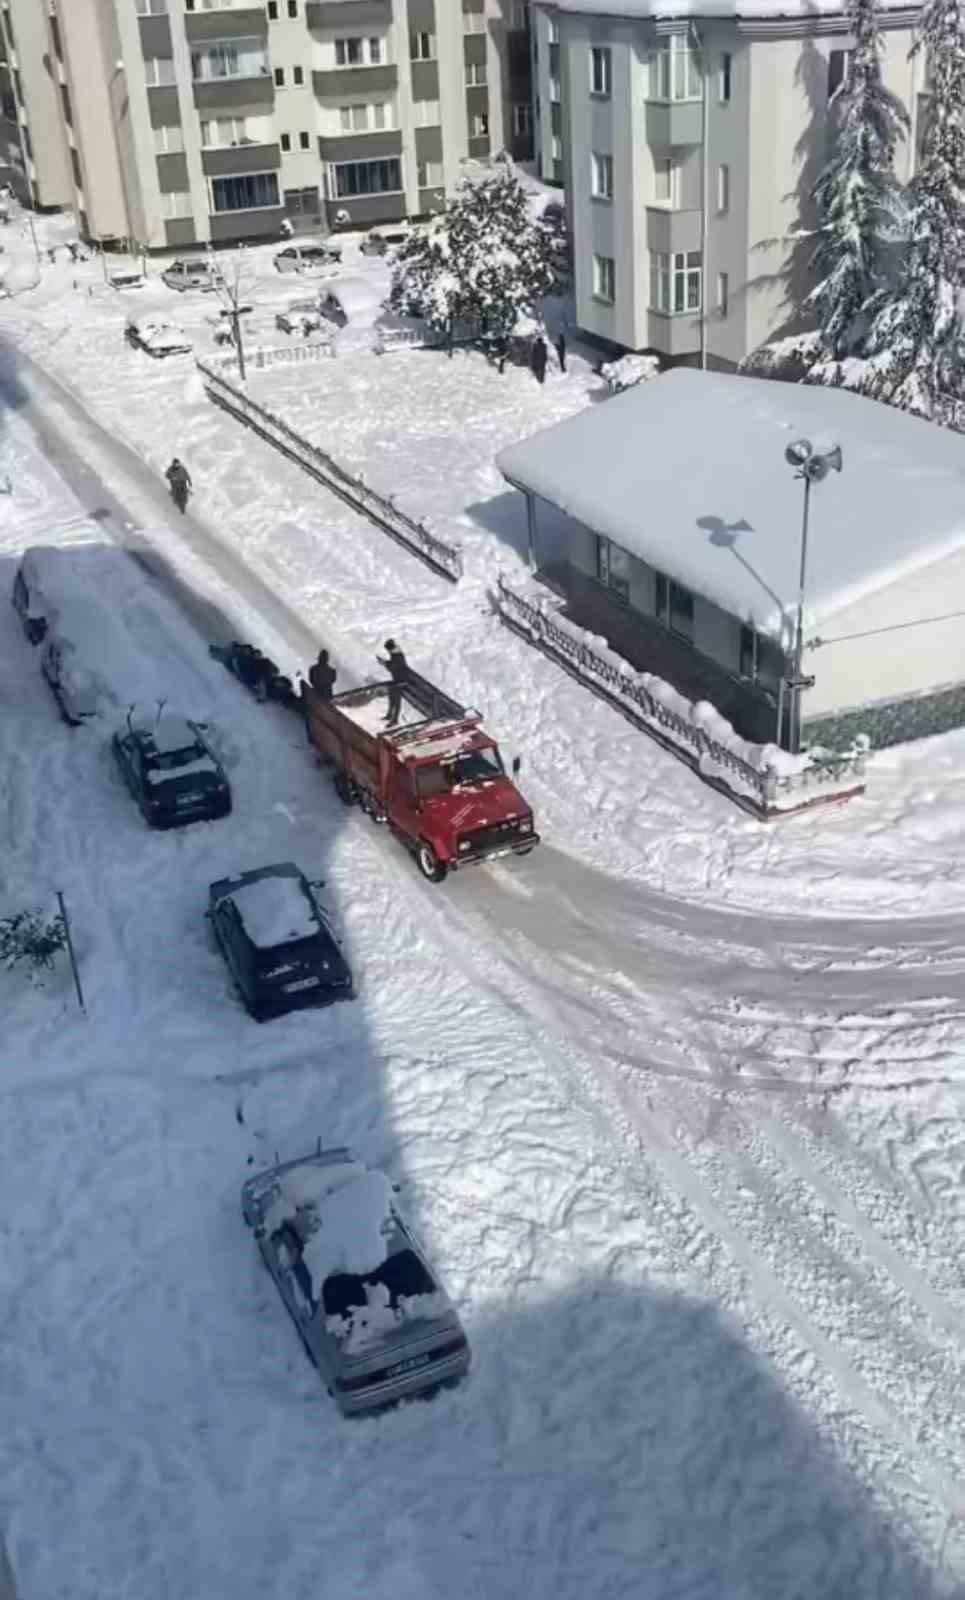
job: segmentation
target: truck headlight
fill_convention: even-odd
[[[533,830],[533,823],[532,818],[522,819],[518,830],[522,833],[531,833]]]

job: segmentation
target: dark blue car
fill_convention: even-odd
[[[142,726],[131,720],[112,737],[112,751],[123,778],[149,826],[160,828],[176,827],[200,820],[211,820],[225,816],[232,810],[231,790],[225,771],[208,744],[201,725],[167,713]]]
[[[284,862],[248,871],[210,885],[208,914],[220,950],[247,1010],[258,1022],[301,1008],[322,1006],[355,997],[351,972],[308,880],[293,862]]]

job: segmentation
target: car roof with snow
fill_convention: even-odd
[[[220,880],[210,887],[212,905],[230,897],[236,907],[251,941],[258,949],[272,949],[307,938],[318,937],[320,924],[306,889],[306,880],[298,867],[291,861],[252,870],[233,879]]]

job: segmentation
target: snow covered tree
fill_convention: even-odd
[[[849,11],[854,47],[845,77],[830,102],[833,151],[812,192],[821,220],[819,241],[811,261],[819,280],[807,300],[819,323],[821,355],[837,359],[855,353],[867,329],[867,310],[885,283],[886,237],[901,213],[901,190],[892,169],[898,140],[909,128],[908,114],[900,100],[884,85],[881,61],[882,48],[877,19],[877,0],[851,0]]]
[[[895,289],[882,302],[869,331],[865,349],[866,358],[857,372],[841,374],[847,385],[933,420],[951,422],[963,387],[965,263],[965,0],[925,0],[920,16],[917,49],[924,49],[928,66],[928,92],[918,167],[907,192],[907,238]]]
[[[509,338],[522,315],[536,315],[540,301],[554,286],[551,232],[531,217],[524,190],[510,167],[480,181],[464,180],[446,210],[408,239],[397,254],[389,302],[396,310],[425,317],[432,325],[451,331],[456,322],[466,322],[497,338]]]

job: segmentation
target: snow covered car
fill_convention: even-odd
[[[161,278],[167,287],[182,292],[189,289],[212,290],[224,281],[223,274],[205,258],[189,258],[176,260],[161,274]]]
[[[275,320],[276,328],[287,334],[299,334],[305,337],[318,333],[330,337],[330,330],[324,326],[317,298],[307,298],[291,302],[283,311],[277,313]]]
[[[98,716],[100,712],[103,692],[96,676],[84,662],[74,642],[62,634],[48,629],[43,645],[41,657],[41,671],[55,698],[63,720],[72,726],[78,726]]]
[[[385,297],[385,285],[377,285],[370,279],[360,278],[356,279],[342,279],[320,297],[320,309],[322,317],[338,329],[343,329],[350,325],[354,328],[371,327],[380,315]]]
[[[470,1366],[470,1348],[458,1316],[396,1205],[395,1192],[386,1175],[366,1167],[350,1149],[341,1146],[280,1164],[247,1180],[242,1189],[243,1220],[254,1230],[259,1249],[310,1357],[322,1373],[341,1412],[348,1415],[374,1411],[407,1398],[427,1395],[461,1380]]]
[[[277,253],[274,258],[274,266],[278,272],[308,274],[322,271],[326,271],[338,266],[341,260],[342,250],[341,245],[334,245],[326,241],[307,241],[296,244],[290,244]]]
[[[404,243],[410,232],[407,228],[398,228],[391,230],[371,230],[360,243],[359,248],[361,254],[381,257],[386,255],[390,249]]]
[[[208,915],[220,949],[248,1012],[258,1022],[301,1008],[319,1006],[354,998],[352,974],[307,879],[293,862],[285,862],[241,873],[237,877],[219,880],[210,886]]]
[[[182,330],[170,322],[152,319],[141,319],[128,322],[124,335],[133,348],[140,349],[153,357],[160,358],[172,355],[191,353],[192,345]]]
[[[213,820],[230,814],[232,804],[230,787],[225,771],[208,744],[200,724],[166,712],[151,723],[140,724],[131,719],[113,734],[111,747],[121,775],[149,826],[160,828],[181,826],[199,820]]]
[[[55,559],[58,553],[45,551],[42,547],[35,547],[25,552],[15,575],[11,599],[28,641],[33,645],[38,645],[43,641],[56,610],[45,591],[44,570],[48,556]]]

